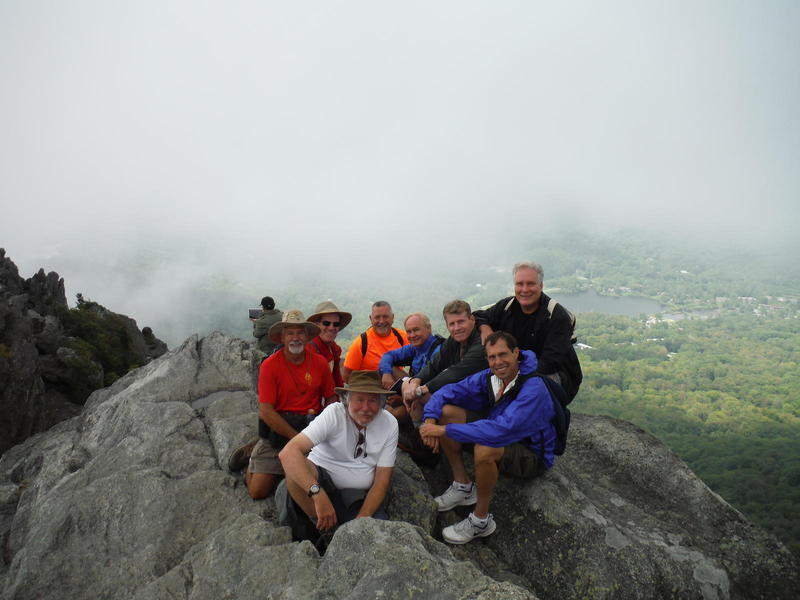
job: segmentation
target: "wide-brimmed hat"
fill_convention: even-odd
[[[307,320],[311,322],[316,322],[322,319],[323,315],[335,313],[338,313],[340,320],[340,324],[339,329],[340,331],[346,327],[352,320],[352,314],[350,313],[339,310],[333,302],[329,301],[323,301],[317,305],[313,314]]]
[[[358,370],[351,373],[347,384],[343,387],[335,387],[336,393],[356,392],[387,395],[395,393],[390,390],[384,389],[381,385],[381,374],[377,371],[372,371]]]
[[[300,310],[293,309],[285,311],[281,321],[272,325],[269,330],[269,340],[275,343],[281,343],[281,332],[285,327],[294,326],[301,326],[305,328],[309,340],[315,337],[319,334],[320,330],[316,324],[306,321],[303,314]]]

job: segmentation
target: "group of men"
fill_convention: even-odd
[[[394,318],[389,302],[374,302],[369,318],[371,326],[353,340],[342,363],[336,337],[353,319],[331,302],[320,303],[307,321],[299,310],[287,310],[264,333],[258,318],[254,323],[254,336],[265,335],[276,350],[261,363],[258,380],[259,438],[236,451],[228,464],[232,471],[241,469],[251,498],[266,498],[285,475],[277,496],[284,498],[279,510],[298,538],[306,531],[328,532],[349,519],[364,517],[387,518],[385,506],[399,439],[415,436],[433,455],[445,454],[453,473],[453,484],[435,499],[439,511],[475,505],[465,519],[442,530],[444,540],[459,545],[495,532],[496,524],[488,508],[500,473],[528,480],[554,465],[556,405],[548,387],[560,385],[569,399],[575,395],[583,377],[572,342],[574,322],[569,312],[542,292],[543,270],[537,263],[523,262],[513,268],[514,295],[476,312],[463,300],[450,301],[442,310],[449,336],[446,340],[434,334],[428,316],[412,312],[404,321],[405,330],[393,328]],[[467,472],[461,445],[470,443],[474,457],[474,478]],[[274,311],[274,303],[268,296],[262,304],[263,312]]]

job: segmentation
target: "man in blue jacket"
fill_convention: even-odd
[[[446,491],[435,499],[440,513],[461,505],[475,505],[473,512],[463,521],[442,530],[444,541],[455,544],[464,544],[475,538],[491,535],[496,529],[494,518],[489,512],[490,500],[500,472],[513,477],[529,479],[539,475],[553,465],[556,433],[553,423],[555,412],[551,395],[540,377],[526,377],[537,370],[538,360],[532,351],[520,352],[513,336],[501,330],[488,335],[485,344],[485,352],[490,368],[443,387],[431,396],[424,409],[424,422],[420,429],[423,441],[436,452],[443,449],[453,472],[454,481]],[[475,483],[470,478],[462,458],[462,443],[474,443]]]
[[[389,390],[397,380],[407,374],[398,367],[410,367],[409,375],[413,377],[439,352],[441,344],[445,341],[441,336],[432,333],[432,327],[429,317],[423,313],[412,313],[405,318],[404,327],[410,343],[399,348],[387,352],[381,357],[378,370],[381,374],[382,387]]]

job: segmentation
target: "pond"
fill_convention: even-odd
[[[552,297],[561,303],[573,313],[594,312],[613,315],[623,315],[631,317],[637,317],[641,314],[650,315],[660,313],[663,309],[662,305],[658,302],[648,298],[633,296],[603,296],[592,290],[575,294],[553,292]]]

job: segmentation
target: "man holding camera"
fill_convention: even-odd
[[[261,301],[261,314],[256,318],[250,319],[253,324],[253,335],[257,340],[257,345],[259,349],[268,355],[272,354],[276,348],[276,344],[271,341],[268,334],[272,326],[282,319],[282,311],[275,309],[275,302],[273,298],[269,296],[264,296]]]
[[[272,492],[284,472],[278,457],[278,451],[316,416],[322,411],[321,397],[327,402],[336,399],[331,371],[325,359],[315,353],[306,351],[306,343],[319,333],[319,326],[307,321],[300,310],[288,310],[280,321],[270,328],[269,337],[272,342],[283,344],[282,348],[261,363],[258,383],[259,405],[259,440],[252,449],[245,477],[249,495],[254,499],[264,498]]]

